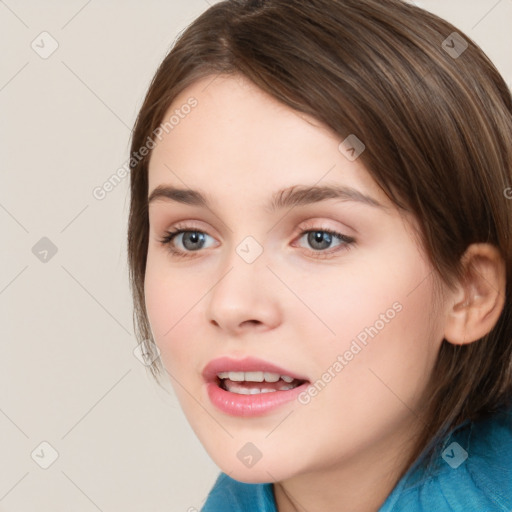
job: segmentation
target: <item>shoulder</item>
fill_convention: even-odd
[[[506,409],[495,413],[481,420],[468,423],[452,432],[446,439],[438,461],[428,472],[418,469],[407,474],[398,484],[378,512],[424,512],[482,510],[489,512],[508,512],[512,510],[512,409]]]
[[[276,512],[275,503],[272,484],[252,484],[244,483],[234,480],[224,473],[221,473],[217,479],[206,500],[206,501],[200,512]]]

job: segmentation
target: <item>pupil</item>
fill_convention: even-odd
[[[187,247],[187,241],[190,240],[192,241],[192,244],[197,243],[202,235],[197,232],[188,232],[189,239],[186,237],[183,238],[183,242],[184,246],[188,249],[195,249],[198,247]]]

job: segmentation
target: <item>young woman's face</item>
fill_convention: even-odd
[[[175,392],[194,431],[218,466],[235,479],[250,482],[278,480],[347,463],[355,456],[367,461],[397,458],[418,423],[418,399],[426,384],[443,337],[442,318],[432,308],[433,272],[414,237],[410,219],[403,218],[368,174],[349,141],[340,149],[341,139],[313,119],[284,106],[242,78],[221,76],[198,81],[178,96],[163,120],[175,116],[153,151],[149,167],[149,197],[158,186],[199,191],[208,202],[207,207],[186,193],[161,195],[149,204],[150,231],[145,283],[146,305],[152,332]],[[349,187],[353,194],[336,197],[322,192],[291,194],[308,187]],[[166,245],[160,241],[177,228],[185,230]]]

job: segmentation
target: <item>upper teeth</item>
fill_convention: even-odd
[[[277,382],[280,378],[286,382],[291,383],[294,379],[293,377],[278,375],[280,374],[265,372],[257,371],[255,372],[222,372],[217,375],[221,379],[228,379],[232,381],[244,381],[261,382],[265,381],[268,382]]]

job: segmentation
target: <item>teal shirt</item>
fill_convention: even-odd
[[[414,464],[395,487],[377,512],[512,512],[512,410],[498,412],[487,418],[474,422],[467,422],[453,430],[446,438],[439,460],[426,473],[424,468]],[[236,481],[221,472],[209,494],[201,512],[277,512],[272,483],[249,484]]]

